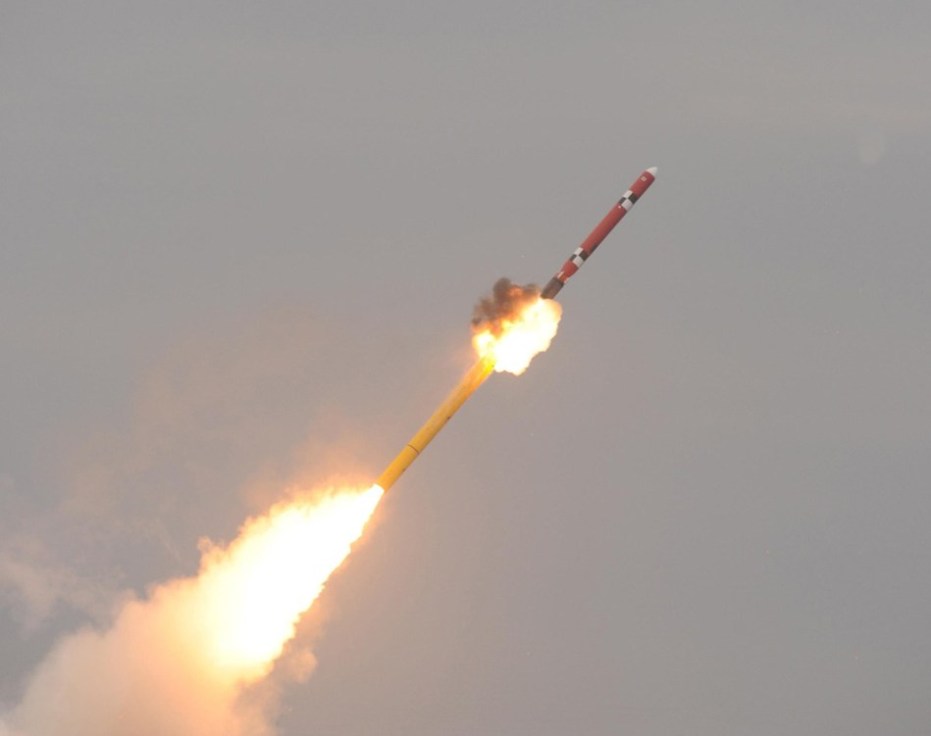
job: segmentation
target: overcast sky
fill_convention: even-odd
[[[499,276],[544,283],[644,167],[659,166],[658,182],[560,296],[566,312],[556,341],[523,377],[493,376],[387,498],[376,527],[327,589],[315,620],[317,671],[286,690],[278,723],[281,736],[389,734],[914,735],[931,725],[931,218],[931,7],[922,2],[423,2],[4,2],[0,7],[0,712],[12,708],[55,641],[85,624],[102,626],[119,596],[197,570],[199,537],[227,540],[290,481],[375,476],[467,367],[470,307]]]

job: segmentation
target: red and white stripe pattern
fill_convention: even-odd
[[[563,265],[557,273],[548,283],[541,293],[542,298],[554,298],[567,281],[583,264],[650,186],[655,179],[657,172],[656,166],[644,170],[618,202],[608,213]]]

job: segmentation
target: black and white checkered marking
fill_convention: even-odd
[[[588,257],[590,254],[580,247],[574,251],[572,256],[570,260],[574,263],[577,268],[580,268]]]
[[[618,207],[622,208],[626,211],[630,211],[633,205],[637,200],[637,196],[629,189],[621,198],[618,203]]]

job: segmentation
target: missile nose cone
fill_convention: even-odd
[[[650,167],[646,169],[646,171],[655,177],[657,176],[658,168],[658,167],[653,166],[655,167]]]

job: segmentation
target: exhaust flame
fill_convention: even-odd
[[[209,547],[205,550],[194,603],[199,610],[200,640],[214,666],[237,673],[246,680],[264,675],[292,637],[298,619],[311,605],[321,592],[327,579],[349,554],[351,544],[360,537],[383,492],[377,485],[361,493],[344,492],[333,495],[317,503],[299,502],[273,507],[268,514],[247,523],[238,539],[227,549]]]
[[[548,348],[557,331],[562,312],[560,304],[552,299],[541,299],[538,287],[533,285],[521,286],[514,284],[507,279],[501,279],[495,284],[492,296],[484,299],[477,305],[473,322],[473,347],[480,357],[490,357],[494,360],[496,372],[509,372],[515,375],[522,374],[536,355]]]
[[[107,631],[84,630],[62,639],[36,672],[20,704],[4,717],[13,733],[28,736],[123,734],[147,736],[170,733],[194,736],[271,734],[267,711],[274,703],[274,689],[258,702],[242,701],[243,690],[268,676],[290,640],[301,615],[313,605],[331,574],[345,560],[385,492],[376,484],[368,489],[339,489],[311,499],[300,499],[273,506],[265,515],[246,521],[237,538],[225,548],[206,544],[197,577],[171,581],[154,588],[145,600],[132,599],[121,607]]]

